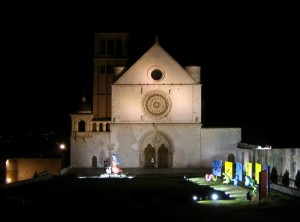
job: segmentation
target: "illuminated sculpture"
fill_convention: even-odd
[[[210,180],[217,181],[217,179],[218,177],[212,174],[206,174],[205,177],[207,181],[212,181]]]
[[[224,185],[225,184],[229,184],[231,180],[231,179],[229,175],[225,173],[221,173],[224,175],[223,180]]]
[[[248,176],[245,176],[245,185],[247,186],[251,186],[253,189],[253,191],[252,191],[254,195],[256,195],[258,187],[258,184],[255,183],[255,180]]]
[[[110,165],[109,167],[106,167],[106,172],[107,174],[111,174],[112,172]]]
[[[236,177],[230,180],[234,182],[234,186],[238,186],[238,182],[239,178],[237,174]]]
[[[112,159],[111,164],[112,162],[111,171],[112,173],[119,174],[123,172],[123,170],[119,167],[120,163],[120,162],[116,154],[114,154],[112,155]]]

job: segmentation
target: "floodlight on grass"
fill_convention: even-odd
[[[212,193],[211,199],[214,200],[218,200],[219,199],[218,195],[214,193],[213,195]]]

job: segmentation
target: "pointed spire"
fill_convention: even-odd
[[[84,93],[82,97],[82,102],[86,102],[86,97],[85,99]]]
[[[156,34],[155,43],[159,44],[158,37]]]

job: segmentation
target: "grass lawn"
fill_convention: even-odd
[[[300,199],[271,190],[268,200],[260,202],[256,196],[250,202],[246,200],[246,192],[251,189],[229,185],[224,186],[220,181],[209,183],[203,178],[186,178],[175,176],[144,176],[131,178],[86,178],[80,179],[72,175],[54,177],[50,180],[8,188],[2,188],[0,195],[1,212],[4,218],[19,219],[48,220],[63,220],[68,221],[78,219],[85,219],[108,220],[112,219],[149,220],[159,220],[163,218],[171,220],[181,219],[201,221],[282,221],[291,217],[300,218]],[[208,198],[213,189],[231,192],[234,199],[214,201]],[[192,200],[194,195],[202,196],[196,201]]]

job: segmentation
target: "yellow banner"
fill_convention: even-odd
[[[225,172],[231,179],[233,176],[233,163],[228,161],[225,161]]]
[[[248,162],[246,162],[246,171],[245,169],[246,176],[249,176],[252,180],[252,163]]]
[[[262,169],[262,165],[258,163],[256,163],[255,166],[255,180],[258,185],[259,183],[259,175]]]

